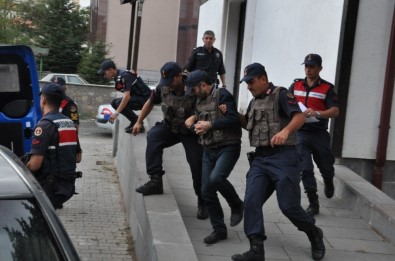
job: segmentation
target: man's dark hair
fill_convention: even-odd
[[[44,93],[40,94],[45,97],[46,100],[49,105],[50,106],[56,109],[58,109],[60,106],[63,99],[64,98],[60,95],[52,95],[54,94],[49,95]]]
[[[214,37],[215,37],[215,35],[213,31],[211,30],[206,30],[203,35],[203,37],[206,35],[210,35]]]

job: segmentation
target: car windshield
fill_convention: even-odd
[[[34,260],[64,260],[63,256],[39,207],[34,199],[16,199],[14,200],[0,200],[0,208],[2,213],[0,216],[0,260],[5,261],[11,260],[9,261],[21,260],[25,261]]]

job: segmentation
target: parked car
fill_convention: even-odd
[[[39,184],[30,172],[17,156],[12,151],[5,147],[0,145],[0,208],[2,213],[0,216],[0,260],[22,260],[26,261],[45,260],[80,260],[76,251],[64,227],[49,200]]]
[[[111,123],[108,121],[111,116],[115,111],[113,107],[109,104],[99,105],[96,117],[96,125],[100,128],[106,129],[113,130],[113,129],[115,125]]]
[[[31,148],[33,129],[37,122],[42,116],[40,105],[40,98],[39,93],[40,89],[37,74],[36,64],[32,49],[29,46],[15,45],[0,46],[0,127],[2,130],[0,137],[0,144],[12,150],[16,155],[21,156],[29,152]]]
[[[49,82],[53,77],[59,77],[64,79],[67,85],[68,84],[81,84],[79,85],[89,84],[87,81],[77,74],[70,74],[54,73],[50,73],[41,79],[41,81],[45,81]]]

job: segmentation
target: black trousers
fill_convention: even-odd
[[[164,121],[160,122],[157,122],[155,126],[150,129],[147,134],[146,164],[147,175],[160,174],[162,175],[166,173],[163,169],[163,150],[181,142],[185,150],[186,158],[191,170],[194,190],[199,199],[201,200],[202,169],[202,163],[203,147],[198,142],[198,136],[194,134],[177,134],[171,131],[168,125]]]

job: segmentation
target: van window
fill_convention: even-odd
[[[0,92],[19,92],[20,90],[19,78],[18,69],[18,65],[16,64],[0,64],[0,79],[2,79],[0,82]]]

